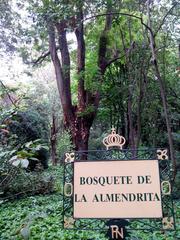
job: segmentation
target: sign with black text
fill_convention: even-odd
[[[121,161],[94,161],[74,162],[74,214],[74,218],[119,218],[162,218],[161,190],[160,186],[159,167],[158,160],[143,160]]]

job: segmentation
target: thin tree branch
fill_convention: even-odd
[[[118,56],[110,60],[109,61],[108,63],[107,61],[106,68],[113,63],[120,59],[127,56],[126,55],[125,53],[124,55],[120,56]],[[134,47],[135,42],[133,42],[135,41],[131,42],[131,46],[127,49],[125,50],[128,55],[129,55],[132,50]]]
[[[135,18],[141,21],[141,24],[145,26],[151,33],[153,33],[151,28],[146,24],[143,22],[143,18],[141,17],[139,17],[135,15],[127,13],[117,12],[110,12],[112,13],[107,13],[94,15],[86,18],[82,21],[85,21],[90,20],[90,19],[104,16],[113,15],[120,15],[124,16],[131,17]]]
[[[141,24],[145,26],[147,30],[148,29],[152,34],[152,30],[148,25],[143,22],[143,18],[132,14],[119,12],[114,12],[110,13],[107,13],[95,15],[88,17],[82,20],[82,21],[86,21],[91,19],[94,18],[105,16],[112,15],[119,15],[131,17],[135,18],[141,21]],[[159,31],[164,23],[166,19],[166,18],[170,13],[179,3],[176,2],[167,12],[163,18],[158,28],[154,34],[152,35],[156,36]],[[39,64],[41,64],[45,58],[49,56],[50,55],[50,51],[47,51],[47,52],[38,57],[37,59],[30,62],[31,63],[34,65]],[[58,47],[55,49],[57,50],[60,48]]]
[[[124,57],[126,56],[124,55],[122,56],[116,57],[112,59],[108,62],[107,61],[106,68],[111,65],[111,64]]]
[[[40,56],[35,60],[32,60],[30,63],[34,65],[41,64],[44,60],[44,59],[50,55],[50,51],[49,51],[45,53]]]
[[[9,92],[7,88],[2,81],[1,79],[0,82],[6,93],[9,99],[16,109],[17,107],[17,106],[15,102],[12,98],[10,94],[9,93]]]
[[[36,64],[41,64],[44,60],[46,58],[49,56],[50,56],[50,51],[48,51],[46,52],[41,55],[36,59],[31,61],[30,63],[29,61],[29,64],[33,64],[33,66],[38,65]],[[59,48],[60,47],[56,47],[56,52]]]

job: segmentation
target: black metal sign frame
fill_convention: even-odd
[[[103,161],[132,160],[155,160],[155,159],[159,161],[160,178],[161,186],[161,194],[163,214],[163,219],[128,219],[129,224],[126,228],[128,231],[135,230],[151,231],[172,230],[176,230],[175,221],[174,209],[171,191],[171,181],[172,173],[168,154],[166,149],[156,149],[127,149],[119,150],[121,149],[101,150],[82,151],[76,152],[66,153],[64,165],[64,178],[63,211],[63,225],[64,229],[79,230],[94,230],[107,231],[108,229],[107,222],[112,219],[73,219],[73,190],[74,168],[74,162],[91,161],[100,161],[101,158]]]

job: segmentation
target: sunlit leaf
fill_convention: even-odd
[[[21,165],[23,168],[27,168],[29,164],[29,161],[26,159],[22,159],[21,161]]]

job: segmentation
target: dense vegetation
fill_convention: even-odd
[[[123,135],[127,139],[125,148],[168,148],[171,161],[172,172],[173,198],[175,202],[175,210],[178,226],[180,190],[180,111],[180,85],[179,77],[180,73],[179,14],[179,3],[173,0],[149,1],[132,1],[100,0],[86,1],[76,0],[70,1],[58,0],[30,0],[24,1],[16,0],[0,1],[0,54],[3,64],[9,66],[7,77],[2,66],[0,77],[0,240],[21,239],[77,239],[88,240],[93,239],[106,240],[104,233],[77,231],[66,231],[62,229],[62,202],[63,166],[64,154],[68,151],[94,149],[103,149],[102,140],[105,135],[114,126],[119,134]],[[140,231],[131,233],[131,240],[157,239],[175,240],[179,238],[178,231],[145,233]],[[20,65],[26,69],[17,74],[18,62],[14,68],[10,64],[10,60],[20,58],[24,61]]]
[[[62,214],[63,210],[62,203],[62,168],[51,167],[46,173],[50,174],[56,178],[54,193],[28,197],[15,201],[11,201],[3,204],[0,210],[0,239],[18,239],[16,240],[27,239],[29,235],[31,240],[48,239],[52,240],[57,239],[68,240],[72,239],[83,240],[106,240],[105,234],[94,231],[83,231],[63,230],[62,225]],[[177,240],[180,236],[180,232],[162,232],[144,233],[140,231],[133,231],[130,239],[137,240]],[[179,222],[180,210],[179,202],[175,202],[176,217],[178,226]]]

